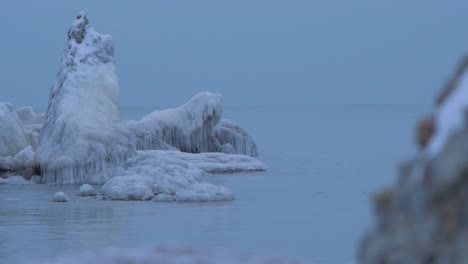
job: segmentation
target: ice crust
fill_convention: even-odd
[[[96,195],[95,189],[88,184],[102,184],[101,195],[117,200],[144,200],[189,202],[226,201],[235,199],[232,192],[224,187],[201,182],[201,176],[207,173],[228,173],[265,170],[266,166],[254,157],[258,155],[257,148],[251,136],[233,121],[222,119],[222,95],[205,92],[199,93],[180,107],[152,112],[138,121],[120,121],[119,86],[114,64],[114,43],[111,36],[97,33],[91,26],[85,12],[80,12],[68,32],[68,38],[55,83],[50,92],[48,108],[46,114],[36,114],[31,107],[13,108],[12,104],[0,103],[0,173],[7,171],[16,173],[41,171],[41,177],[34,178],[44,183],[83,184],[77,194],[81,196]],[[0,182],[7,183],[8,179]]]

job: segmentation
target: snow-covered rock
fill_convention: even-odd
[[[0,103],[0,157],[6,157],[10,156],[12,157],[25,148],[30,145],[30,144],[23,128],[21,120],[18,117],[11,104]]]
[[[99,264],[103,263],[110,264],[121,264],[125,263],[140,264],[202,264],[217,264],[221,263],[230,264],[301,264],[301,261],[291,260],[282,258],[248,254],[246,253],[241,253],[218,249],[201,249],[184,246],[144,246],[136,248],[110,248],[102,250],[97,250],[93,252],[88,252],[75,255],[64,256],[49,260],[27,262],[30,264],[79,264],[83,263],[92,264]]]
[[[96,191],[91,185],[87,184],[82,184],[84,185],[81,185],[78,191],[77,196],[95,196],[97,195]]]
[[[53,202],[68,202],[69,200],[68,196],[63,192],[58,192],[54,194],[51,200]]]
[[[107,169],[117,165],[133,154],[135,150],[135,144],[133,134],[119,120],[119,85],[115,71],[114,58],[114,44],[111,36],[98,34],[91,26],[85,13],[81,12],[73,23],[68,33],[68,41],[63,56],[55,85],[51,89],[45,124],[39,139],[37,151],[37,157],[41,167],[44,182],[65,183],[80,183],[85,182],[98,183],[108,176]]]
[[[177,108],[151,112],[139,121],[127,121],[127,125],[137,135],[137,148],[142,150],[155,149],[171,149],[176,148],[184,152],[192,153],[211,152],[223,152],[258,156],[257,148],[253,140],[249,134],[231,121],[227,120],[222,120],[222,95],[204,92],[196,95],[185,104]]]

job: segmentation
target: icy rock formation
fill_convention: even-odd
[[[68,196],[63,192],[58,192],[54,194],[51,200],[53,202],[68,202],[69,200]]]
[[[139,121],[128,121],[127,125],[137,135],[137,148],[141,150],[158,149],[172,149],[176,148],[184,152],[192,153],[211,152],[221,152],[243,154],[253,156],[258,156],[257,148],[252,138],[243,130],[231,121],[221,119],[222,115],[222,95],[205,92],[196,95],[185,104],[177,108],[151,112]]]
[[[87,184],[82,184],[84,185],[81,185],[78,191],[77,196],[96,196],[97,194],[95,190],[91,185]]]
[[[133,134],[124,125],[119,122],[119,87],[114,64],[114,44],[111,36],[98,34],[91,26],[85,13],[81,12],[73,23],[68,33],[68,41],[61,62],[56,84],[51,89],[45,123],[39,141],[37,151],[37,158],[41,166],[44,182],[65,183],[80,183],[84,182],[101,183],[108,175],[107,171],[108,167],[117,165],[133,154],[135,150],[135,144]]]
[[[31,264],[79,264],[83,263],[92,264],[99,264],[103,263],[110,264],[121,264],[125,263],[140,264],[202,264],[220,264],[218,263],[232,264],[300,264],[300,261],[290,260],[275,257],[259,256],[243,253],[231,252],[226,250],[214,249],[199,249],[191,247],[181,246],[176,247],[158,246],[146,246],[137,248],[110,248],[102,250],[98,250],[77,255],[62,256],[52,260],[27,262]]]
[[[362,242],[360,252],[360,261],[365,264],[384,263],[390,264],[395,263],[468,263],[468,208],[467,204],[468,198],[468,128],[467,124],[468,96],[468,58],[462,65],[438,98],[438,106],[434,114],[433,122],[430,126],[429,132],[419,133],[424,135],[427,142],[420,155],[405,164],[401,167],[399,181],[392,187],[376,195],[374,199],[375,214],[377,219],[375,225]],[[419,129],[429,129],[423,125]]]

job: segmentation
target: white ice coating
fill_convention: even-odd
[[[44,182],[65,183],[99,182],[108,176],[108,168],[119,164],[135,152],[135,146],[133,134],[119,121],[119,87],[114,64],[114,44],[111,35],[101,35],[94,30],[89,23],[85,13],[81,11],[68,32],[68,41],[62,59],[56,83],[51,90],[45,124],[40,137],[37,150],[37,159],[41,167]]]
[[[438,108],[435,115],[435,123],[436,127],[435,132],[426,149],[426,152],[429,157],[433,157],[439,153],[445,145],[448,139],[456,132],[462,129],[466,126],[466,118],[468,107],[468,73],[466,69],[465,71],[459,80],[455,88]]]
[[[151,112],[139,121],[128,121],[127,124],[132,131],[134,131],[137,137],[137,148],[142,150],[149,149],[169,149],[176,148],[184,152],[192,153],[209,152],[220,152],[242,154],[253,156],[258,156],[257,148],[252,138],[242,129],[231,121],[227,120],[222,120],[222,95],[205,92],[198,94],[192,98],[185,104],[177,108]]]

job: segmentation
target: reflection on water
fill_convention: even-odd
[[[412,137],[414,121],[428,110],[423,106],[359,106],[345,105],[341,106],[292,106],[226,107],[224,115],[228,118],[233,119],[250,132],[258,143],[262,159],[269,167],[268,172],[230,175],[210,175],[206,177],[208,181],[227,186],[234,191],[236,198],[234,202],[197,204],[172,204],[145,202],[109,202],[73,196],[79,186],[41,185],[0,185],[0,263],[16,263],[23,260],[47,257],[90,249],[97,249],[111,245],[125,246],[148,243],[167,244],[184,244],[206,247],[215,247],[292,257],[300,257],[322,263],[332,263],[352,261],[355,256],[355,249],[361,235],[370,224],[370,212],[369,195],[393,180],[396,163],[414,152]],[[137,118],[153,110],[148,108],[123,109],[124,118]],[[50,198],[58,190],[64,190],[72,200],[68,203],[51,203]]]

